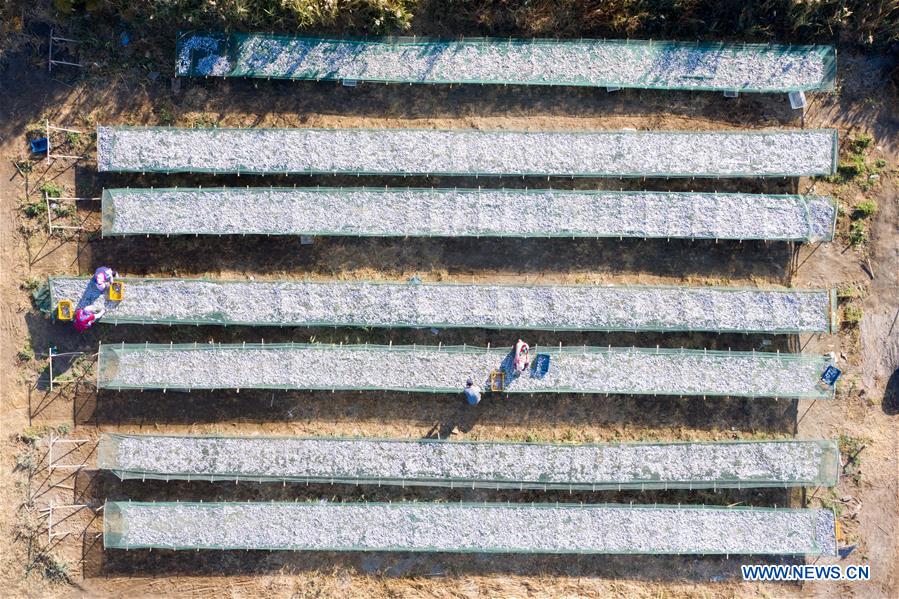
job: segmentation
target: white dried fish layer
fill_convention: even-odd
[[[499,40],[393,42],[336,40],[282,37],[254,34],[236,42],[236,50],[231,51],[221,37],[198,34],[180,40],[177,68],[180,75],[215,76],[244,76],[266,78],[325,79],[434,83],[492,83],[577,85],[677,89],[781,91],[832,89],[834,55],[818,47],[794,47],[743,45],[705,46],[672,42],[653,43],[588,40],[518,43]]]
[[[817,441],[599,445],[393,441],[372,439],[188,437],[184,436],[112,435],[101,438],[98,467],[112,470],[124,478],[229,478],[306,479],[426,484],[430,482],[469,481],[488,486],[492,483],[514,482],[531,488],[549,484],[618,485],[624,488],[661,487],[689,484],[691,488],[739,485],[743,487],[782,486],[834,483],[837,461],[836,448]]]
[[[120,503],[106,505],[104,520],[106,539],[115,547],[348,550],[478,551],[482,552],[732,554],[834,554],[834,515],[829,510],[747,510],[679,507],[622,506],[484,505],[400,503],[390,504],[337,504],[323,503],[156,504]]]
[[[50,280],[53,298],[75,300],[78,306],[103,305],[108,309],[105,322],[225,323],[229,324],[511,328],[516,329],[760,331],[778,333],[803,331],[828,332],[830,327],[830,294],[825,290],[781,290],[684,287],[645,287],[474,285],[352,282],[293,282],[126,279],[127,298],[123,302],[111,302],[86,279],[57,277]]]
[[[833,173],[837,142],[832,130],[740,131],[720,132],[658,132],[636,131],[570,132],[390,129],[201,129],[97,127],[98,167],[99,171],[255,173],[327,173],[501,175],[732,177],[741,176],[798,176]]]
[[[109,388],[229,388],[358,389],[460,392],[469,376],[484,388],[489,388],[491,372],[501,369],[510,370],[511,355],[504,350],[494,351],[472,348],[464,352],[428,347],[326,346],[316,345],[272,346],[267,347],[230,345],[167,348],[139,345],[101,346],[99,386]],[[552,360],[548,372],[540,379],[530,371],[516,378],[506,378],[505,392],[564,392],[687,395],[711,395],[830,398],[833,393],[819,384],[821,374],[828,362],[824,357],[803,355],[798,357],[764,352],[661,352],[627,349],[559,353],[547,348]]]
[[[817,196],[777,196],[737,194],[640,192],[632,193],[551,190],[373,189],[220,188],[216,189],[116,189],[104,191],[103,235],[240,234],[290,235],[426,236],[621,237],[791,240],[812,242],[832,239],[836,207],[829,198]]]

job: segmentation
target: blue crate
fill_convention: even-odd
[[[537,354],[532,366],[532,378],[543,379],[550,368],[550,354]]]
[[[48,152],[49,142],[48,138],[44,137],[30,141],[30,147],[32,153],[42,153],[46,154]]]
[[[829,365],[822,374],[821,380],[831,386],[834,386],[837,380],[841,375],[841,370],[840,370],[834,366]]]

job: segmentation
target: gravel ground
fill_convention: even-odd
[[[98,385],[102,388],[228,388],[365,389],[434,392],[460,392],[469,376],[487,390],[491,370],[511,371],[511,351],[471,348],[466,352],[430,347],[405,348],[370,346],[287,345],[253,346],[230,345],[168,346],[133,344],[101,346]],[[541,379],[526,373],[516,378],[506,374],[506,392],[557,392],[831,398],[832,392],[818,388],[819,377],[830,360],[823,356],[764,353],[642,350],[586,348],[586,352],[576,350],[559,353],[558,348],[545,348],[552,358],[548,373]]]
[[[115,189],[103,191],[103,234],[107,236],[143,234],[235,234],[401,236],[457,236],[618,237],[748,239],[790,240],[812,242],[833,239],[835,206],[830,198],[814,196],[777,196],[740,194],[640,192],[604,192],[499,190],[409,189],[222,188],[218,189]]]
[[[126,296],[123,302],[109,302],[87,279],[55,277],[50,280],[52,298],[77,300],[79,306],[104,303],[109,310],[104,320],[109,323],[214,323],[239,324],[428,327],[475,327],[549,330],[556,329],[593,330],[690,330],[785,333],[830,331],[830,294],[825,290],[773,290],[672,287],[643,287],[475,285],[350,282],[313,282],[217,281],[161,279],[125,279]]]
[[[222,37],[193,34],[179,40],[177,68],[179,75],[378,81],[434,83],[488,83],[608,86],[647,88],[765,91],[832,90],[835,56],[832,48],[730,45],[721,47],[700,47],[692,44],[603,41],[596,40],[541,43],[512,43],[502,40],[471,42],[449,41],[383,43],[313,38],[295,38],[258,34],[235,36],[225,42]]]
[[[683,176],[712,177],[741,176],[792,176],[832,174],[837,147],[834,130],[808,130],[721,132],[659,132],[635,131],[577,132],[538,132],[458,130],[387,129],[201,129],[98,127],[97,151],[99,171],[258,173],[328,173],[500,175]]]
[[[107,503],[104,512],[104,536],[106,548],[166,547],[232,549],[380,550],[575,553],[794,554],[835,554],[834,514],[827,510],[742,510],[719,508],[592,505],[541,505],[400,503],[390,504],[320,503],[158,503]]]
[[[680,486],[702,488],[729,486],[751,487],[835,485],[840,458],[835,442],[821,441],[587,445],[549,445],[518,443],[406,441],[367,439],[295,438],[236,438],[103,434],[98,451],[98,468],[114,471],[122,479],[143,477],[174,479],[212,477],[219,479],[256,478],[388,483],[425,484],[467,481],[486,487],[501,483],[520,483],[521,487],[540,488],[551,484],[630,488]]]

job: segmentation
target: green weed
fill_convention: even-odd
[[[40,458],[36,449],[32,446],[28,446],[15,456],[15,470],[24,471],[32,474],[36,472],[40,463]]]
[[[24,346],[18,351],[16,355],[17,359],[20,363],[25,363],[29,362],[33,360],[35,356],[30,337],[27,338]]]
[[[864,200],[856,205],[852,215],[854,219],[869,217],[876,213],[878,207],[875,200]]]
[[[776,40],[803,43],[814,42],[831,43],[840,38],[850,44],[885,47],[899,40],[899,18],[893,2],[872,2],[868,0],[817,0],[813,2],[786,2],[782,0],[765,0],[743,4],[713,0],[610,0],[583,2],[572,0],[530,0],[526,2],[511,2],[507,0],[443,0],[439,2],[420,2],[421,11],[432,21],[451,31],[471,29],[475,36],[517,30],[536,36],[576,37],[590,31],[590,37],[633,37],[663,39],[729,39],[745,41]]]
[[[567,428],[561,437],[562,441],[569,442],[575,442],[577,439],[577,432],[572,428]]]
[[[46,136],[47,132],[44,123],[31,122],[26,125],[26,137],[30,139],[37,138],[41,138]]]
[[[202,114],[190,116],[187,121],[186,126],[193,128],[211,128],[217,126],[217,120],[213,115],[206,113],[200,113]]]
[[[843,181],[850,181],[867,171],[863,156],[857,155],[852,155],[848,160],[840,162],[837,171],[838,177]]]
[[[160,108],[157,113],[157,117],[160,125],[165,126],[170,126],[175,124],[176,120],[174,113],[170,105],[165,105]]]
[[[863,312],[861,307],[854,305],[848,305],[844,311],[843,322],[846,324],[854,326],[861,322],[863,316]]]
[[[863,135],[858,137],[850,139],[846,145],[848,152],[848,156],[841,160],[838,166],[836,175],[824,178],[829,182],[837,184],[844,183],[851,181],[862,175],[867,174],[871,170],[866,161],[866,155],[869,149],[873,144],[873,138],[867,135]],[[865,186],[871,185],[866,181],[861,184]]]
[[[23,213],[29,218],[38,218],[44,216],[46,213],[46,203],[43,199],[23,204],[22,209]]]
[[[44,425],[37,427],[32,426],[25,429],[17,435],[18,441],[31,445],[35,445],[44,437],[48,435],[51,430],[49,426]]]
[[[842,287],[837,290],[837,295],[838,299],[843,300],[852,299],[856,298],[861,297],[861,290],[855,287],[849,286],[845,286],[847,287]]]
[[[76,213],[76,209],[74,205],[70,204],[56,203],[52,208],[54,212],[55,216],[62,218],[72,216]]]
[[[64,188],[58,184],[54,182],[50,181],[43,184],[39,189],[50,198],[58,198],[62,196],[64,192]]]
[[[839,449],[841,456],[845,457],[846,461],[843,467],[843,474],[850,477],[853,482],[857,485],[861,482],[861,466],[862,464],[861,455],[869,440],[863,438],[850,436],[846,434],[841,434],[839,438]]]
[[[21,161],[15,161],[14,163],[23,174],[28,174],[33,172],[34,164],[31,160],[23,160]]]
[[[861,154],[873,145],[873,137],[864,134],[860,136],[850,140],[849,145],[850,151],[855,154]]]
[[[26,575],[36,570],[41,574],[43,578],[51,582],[63,584],[67,584],[71,583],[71,577],[68,564],[46,551],[42,551],[35,554],[31,562],[26,568]]]
[[[821,497],[820,500],[821,504],[825,507],[831,508],[833,510],[835,517],[839,519],[843,514],[845,507],[843,503],[839,499],[839,497],[834,490],[830,490],[828,498]]]
[[[14,535],[16,539],[32,539],[42,532],[42,523],[40,518],[38,518],[34,511],[19,508],[17,515],[17,521],[14,527]]]
[[[864,243],[867,239],[867,234],[864,222],[860,220],[856,220],[850,224],[849,235],[849,240],[851,245],[856,247]]]
[[[31,275],[30,275],[20,284],[20,288],[25,291],[30,293],[39,288],[42,283],[43,282],[41,278]]]
[[[347,26],[376,33],[392,30],[406,30],[411,24],[415,0],[343,0],[339,2],[324,0],[220,0],[214,3],[200,2],[193,0],[148,0],[138,3],[121,0],[109,0],[104,4],[115,14],[120,14],[128,21],[142,23],[149,27],[162,27],[188,23],[194,28],[206,27],[248,29],[267,29],[271,28],[292,29],[318,27]]]

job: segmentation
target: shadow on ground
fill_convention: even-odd
[[[896,369],[891,376],[886,386],[882,403],[882,408],[885,414],[893,416],[899,414],[899,369]]]
[[[380,575],[399,578],[445,577],[450,578],[497,574],[555,577],[589,577],[654,581],[680,581],[715,582],[741,579],[740,565],[749,561],[758,564],[803,564],[803,559],[765,556],[740,557],[708,556],[538,555],[469,553],[465,554],[412,552],[331,552],[235,551],[103,550],[99,538],[85,542],[84,578],[106,577],[187,576],[236,576],[267,573],[294,574],[306,571],[336,571],[359,575]]]
[[[569,427],[619,430],[649,428],[699,429],[724,434],[736,431],[787,435],[794,434],[798,402],[791,400],[732,398],[665,398],[646,396],[621,396],[554,394],[487,396],[477,408],[467,407],[461,395],[357,392],[299,392],[243,390],[176,392],[102,391],[98,394],[86,389],[74,399],[77,425],[123,425],[154,428],[155,424],[264,423],[338,425],[344,428],[365,424],[381,426],[386,423],[418,429],[421,436],[450,437],[454,429],[467,433],[479,427],[502,427],[508,425],[517,428],[553,426],[562,431]]]

